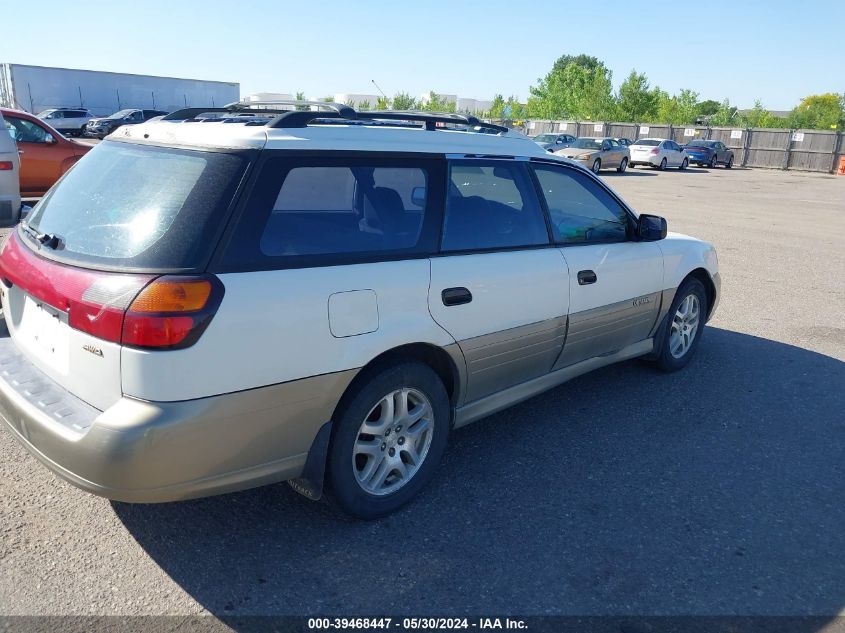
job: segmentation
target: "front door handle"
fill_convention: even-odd
[[[441,294],[442,301],[445,306],[452,306],[465,304],[472,301],[472,294],[467,288],[462,287],[445,288]]]
[[[579,271],[577,277],[579,285],[587,285],[595,283],[597,280],[597,276],[595,272],[591,270],[582,270],[584,271]]]

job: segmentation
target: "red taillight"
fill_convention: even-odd
[[[13,162],[11,161],[0,161],[0,171],[5,171],[12,170],[14,166]]]
[[[185,348],[196,342],[219,307],[224,291],[221,281],[210,275],[186,276],[159,276],[140,274],[119,274],[88,270],[59,264],[39,257],[23,244],[14,232],[7,241],[0,257],[0,276],[6,285],[16,285],[32,296],[68,314],[68,322],[71,327],[112,342],[135,347],[166,349]]]
[[[657,148],[651,150],[651,154],[655,155],[659,154],[659,149]]]

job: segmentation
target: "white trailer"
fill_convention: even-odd
[[[238,101],[240,97],[239,83],[187,79],[25,65],[0,62],[0,105],[35,113],[46,109],[59,107],[86,108],[95,115],[104,116],[125,108],[153,109],[171,111],[186,107],[220,106]]]

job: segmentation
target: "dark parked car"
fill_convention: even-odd
[[[125,109],[103,118],[95,118],[89,121],[85,129],[85,136],[94,136],[101,139],[123,125],[130,125],[143,123],[153,118],[166,115],[165,111],[141,109]]]
[[[707,166],[714,169],[718,164],[722,164],[727,168],[731,168],[734,160],[734,152],[720,141],[710,140],[696,140],[688,142],[684,147],[689,157],[690,162],[702,166]]]

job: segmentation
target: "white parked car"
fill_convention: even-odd
[[[16,224],[19,218],[21,205],[20,186],[20,160],[17,146],[13,137],[6,132],[6,125],[2,114],[0,114],[0,226],[10,227]]]
[[[683,171],[689,166],[689,156],[682,147],[670,139],[644,138],[636,141],[630,145],[630,166],[646,165],[663,170],[669,167],[677,167]]]
[[[366,519],[393,512],[430,482],[452,431],[594,369],[633,357],[649,357],[662,370],[676,371],[690,362],[719,299],[720,283],[715,248],[694,238],[667,232],[664,218],[637,213],[591,171],[548,153],[526,137],[464,116],[387,112],[360,114],[346,106],[319,104],[330,112],[261,110],[266,119],[196,120],[199,108],[176,112],[157,122],[121,128],[87,154],[42,200],[6,242],[0,257],[0,287],[10,338],[0,339],[0,413],[12,435],[59,476],[92,493],[129,502],[162,502],[226,492],[286,480],[307,497],[319,498],[325,486],[343,510]],[[486,134],[437,127],[456,121]]]
[[[87,109],[81,108],[53,108],[41,112],[36,115],[39,119],[43,120],[55,129],[68,136],[83,136],[87,123],[94,117]]]

